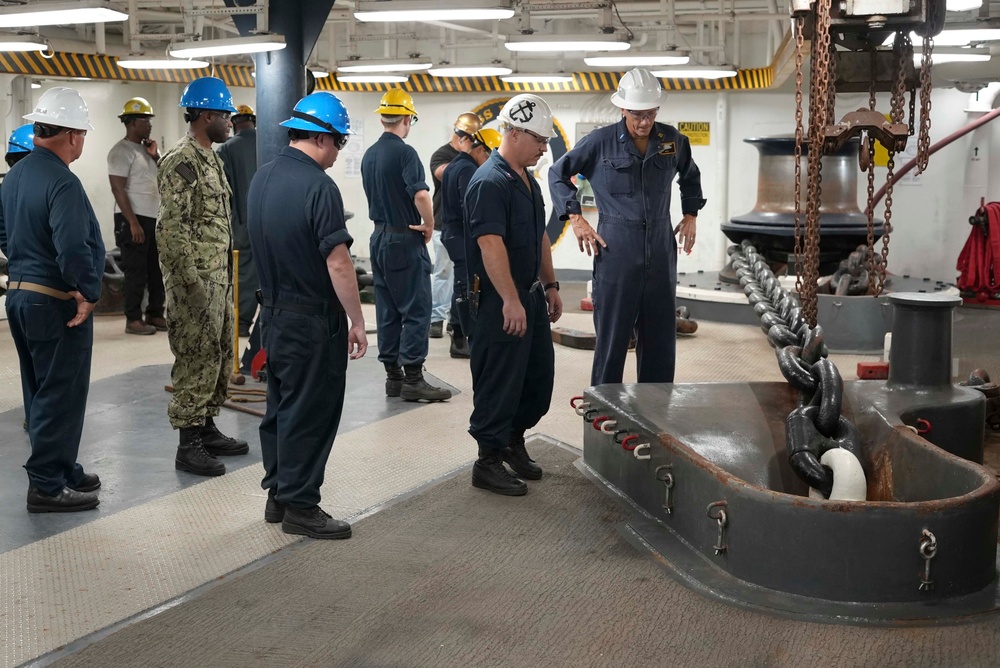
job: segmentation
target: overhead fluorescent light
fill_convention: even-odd
[[[118,66],[125,69],[146,70],[196,69],[206,68],[211,65],[208,61],[188,59],[152,58],[129,57],[119,59],[115,62]]]
[[[435,64],[425,59],[415,59],[358,59],[339,61],[337,69],[337,73],[383,73],[420,71],[430,69]]]
[[[168,49],[170,55],[177,58],[198,58],[218,56],[251,54],[284,49],[286,45],[283,35],[268,33],[253,36],[214,40],[204,40],[172,44]]]
[[[621,51],[628,50],[631,45],[623,35],[615,34],[581,35],[562,35],[534,34],[528,35],[518,34],[509,36],[504,45],[508,50],[515,51],[543,52],[582,51]]]
[[[46,51],[50,48],[43,38],[36,35],[0,35],[0,52],[13,52]]]
[[[935,47],[959,47],[966,46],[974,42],[982,42],[1000,40],[1000,29],[946,29],[933,38]],[[916,33],[911,31],[910,38],[912,43],[919,46],[924,39]],[[883,43],[883,46],[892,46],[895,38],[895,33],[891,33]]]
[[[573,77],[571,74],[557,73],[541,73],[537,74],[525,73],[514,73],[500,77],[502,81],[509,83],[568,83],[573,81]]]
[[[511,0],[493,0],[489,1],[463,0],[460,7],[443,7],[443,1],[408,0],[404,2],[381,1],[360,1],[353,15],[358,21],[369,22],[446,21],[502,20],[512,18],[514,14]]]
[[[40,83],[32,81],[30,85],[31,89],[39,89],[42,87]]]
[[[648,67],[682,65],[688,64],[690,60],[689,55],[674,51],[656,52],[631,53],[624,55],[598,56],[588,56],[584,58],[585,64],[592,67]]]
[[[512,69],[508,67],[500,65],[489,65],[487,66],[438,66],[427,70],[428,74],[437,77],[455,77],[500,76],[512,74]]]
[[[121,8],[105,0],[78,0],[74,2],[35,3],[20,6],[0,7],[0,28],[32,27],[54,25],[67,25],[124,21],[128,19],[128,14]]]
[[[685,78],[718,79],[736,77],[737,71],[735,68],[723,66],[696,66],[682,68],[654,71],[650,73],[659,78]]]
[[[981,7],[982,3],[982,0],[947,0],[946,6],[947,11],[955,12],[959,12],[975,10]]]
[[[336,78],[339,82],[346,83],[404,83],[408,81],[408,75],[392,74],[369,73],[367,74],[337,74]]]
[[[330,72],[328,70],[320,68],[310,67],[309,70],[314,78],[326,78],[330,76]]]
[[[949,63],[963,62],[967,63],[974,62],[986,62],[991,59],[991,55],[989,51],[985,49],[961,48],[935,48],[932,53],[931,60],[934,65]],[[913,57],[915,65],[919,67],[922,61],[922,52],[916,51]]]

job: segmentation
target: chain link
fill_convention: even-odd
[[[809,137],[805,239],[805,270],[799,295],[805,320],[814,327],[817,321],[817,287],[819,275],[820,210],[822,197],[822,161],[824,137],[828,121],[831,65],[830,12],[831,0],[815,0],[815,23],[812,44],[813,61],[811,65]]]
[[[874,224],[874,206],[875,152],[875,141],[868,133],[861,147],[861,151],[867,151],[867,197],[866,201],[867,235],[866,241],[867,257],[867,268],[869,277],[875,277]],[[877,54],[876,49],[873,45],[870,50],[871,74],[871,80],[869,88],[869,110],[875,111],[877,103],[876,89],[877,73]]]
[[[798,405],[786,419],[786,442],[791,468],[807,484],[829,496],[833,483],[832,472],[820,463],[820,458],[827,450],[837,447],[846,449],[862,460],[860,433],[855,425],[841,415],[843,382],[839,369],[829,360],[822,328],[807,324],[801,304],[782,287],[764,259],[747,239],[738,246],[731,246],[728,250],[732,265],[748,299],[761,321],[761,327],[767,334],[769,344],[775,348],[779,369],[789,384],[798,391]]]
[[[796,15],[793,19],[793,29],[795,37],[795,109],[794,186],[794,254],[793,259],[796,278],[796,292],[801,294],[802,286],[802,273],[803,269],[802,260],[801,231],[801,186],[802,178],[801,169],[802,147],[804,138],[803,115],[803,100],[802,91],[803,75],[802,71],[804,59],[803,49],[804,45],[804,17]]]
[[[927,22],[925,26],[922,48],[921,60],[920,83],[920,124],[917,145],[917,155],[916,160],[917,168],[916,175],[921,174],[927,168],[930,152],[931,103],[932,81],[932,53],[934,45],[934,40],[932,34],[937,28],[938,18],[941,3],[930,0],[925,0],[927,4]]]

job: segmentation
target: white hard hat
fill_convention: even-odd
[[[46,91],[41,95],[33,113],[23,116],[24,120],[65,128],[81,130],[94,130],[89,121],[89,115],[87,106],[82,97],[76,90],[64,87],[56,87]]]
[[[553,117],[550,107],[541,97],[531,94],[519,94],[508,100],[500,112],[499,117],[500,121],[515,128],[529,131],[544,137],[553,137],[557,136],[553,126]]]
[[[611,97],[611,102],[616,106],[623,109],[638,111],[653,109],[659,107],[663,99],[662,89],[659,80],[646,69],[636,68],[624,74],[619,82],[617,90]]]

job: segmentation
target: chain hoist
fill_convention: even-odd
[[[884,288],[892,214],[891,185],[887,186],[881,254],[874,250],[874,180],[875,142],[881,143],[889,153],[887,183],[891,184],[895,155],[905,149],[908,136],[917,134],[917,161],[920,171],[926,168],[929,151],[931,96],[931,63],[934,37],[943,26],[945,0],[852,0],[835,4],[830,0],[791,0],[795,46],[796,86],[796,205],[795,250],[796,284],[806,321],[815,326],[820,242],[820,209],[822,201],[822,155],[837,150],[855,136],[862,139],[859,161],[861,169],[867,173],[868,267],[873,293],[879,295]],[[839,59],[849,50],[868,51],[871,59],[868,108],[846,114],[838,123],[835,114]],[[810,73],[808,126],[804,131],[800,123],[803,116],[802,71],[806,38],[810,41]],[[908,36],[912,30],[923,36],[919,79],[913,75],[913,47]],[[891,95],[889,120],[876,111],[876,90],[888,90]],[[801,153],[804,145],[808,149],[805,208],[801,204]],[[890,51],[879,46],[893,31],[896,35]],[[849,70],[843,79],[850,84],[860,83]],[[920,120],[916,123],[915,99],[918,87]],[[907,89],[911,91],[909,115],[905,113]],[[891,70],[888,77],[879,76],[885,70]]]

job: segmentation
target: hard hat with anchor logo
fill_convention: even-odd
[[[657,108],[661,105],[663,98],[662,88],[658,79],[647,70],[636,68],[623,75],[619,82],[617,90],[611,97],[611,102],[616,106],[622,109],[636,111],[648,110]]]
[[[553,137],[557,136],[553,126],[553,116],[549,105],[539,96],[532,94],[519,94],[510,99],[500,111],[499,118],[501,122],[514,128],[530,131],[542,137]]]

